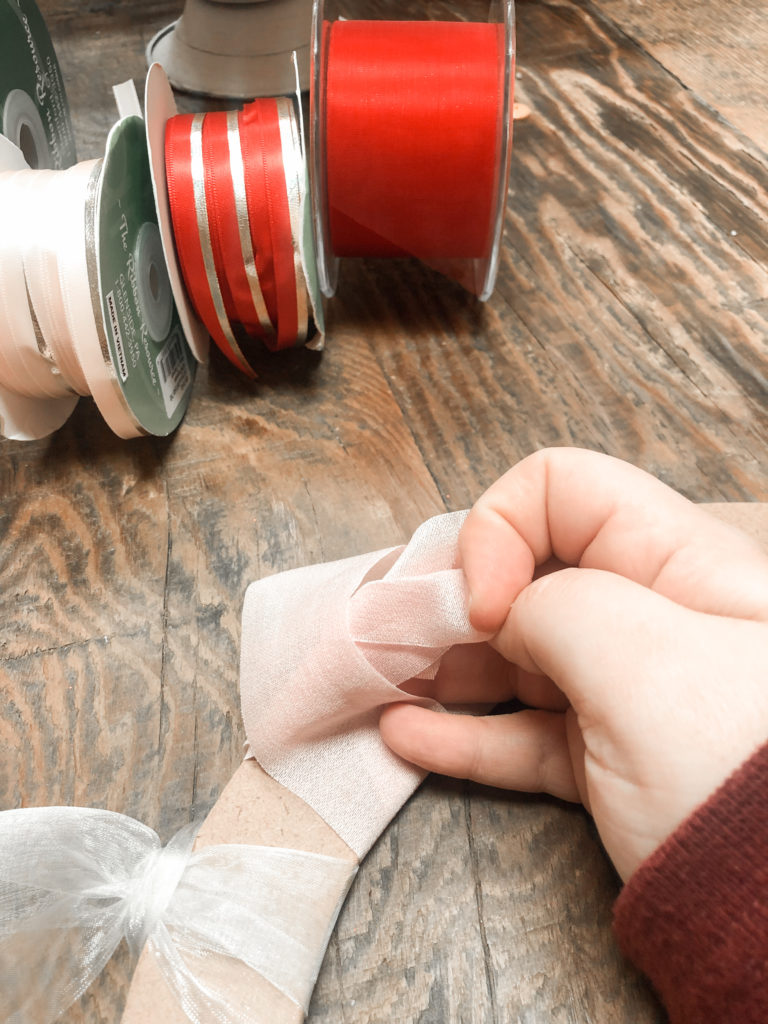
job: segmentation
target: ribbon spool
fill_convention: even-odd
[[[33,0],[11,0],[0,5],[0,133],[12,142],[21,150],[30,168],[50,168],[59,169],[71,166],[76,161],[74,137],[64,85],[52,43],[43,18]]]
[[[195,367],[179,325],[164,262],[151,185],[143,122],[138,116],[121,119],[110,132],[104,160],[91,161],[63,170],[29,170],[19,151],[4,139],[0,148],[0,212],[4,226],[0,244],[0,415],[2,434],[19,441],[45,437],[64,423],[81,395],[92,395],[109,426],[121,437],[168,434],[180,423],[190,396]]]
[[[488,23],[329,20],[322,0],[316,0],[313,30],[312,107],[312,183],[321,288],[327,297],[335,293],[339,256],[416,257],[453,278],[484,300],[490,296],[495,282],[508,179],[514,74],[514,0],[501,0]]]
[[[299,127],[292,100],[284,97],[257,100],[236,111],[170,117],[165,125],[165,158],[168,194],[175,243],[183,278],[194,310],[226,357],[246,375],[256,377],[247,354],[255,339],[273,351],[304,343],[313,334],[319,302],[311,295],[313,253],[303,254],[306,246],[306,170]]]
[[[147,62],[161,62],[173,85],[182,91],[214,97],[249,100],[257,96],[274,96],[292,92],[294,85],[293,53],[297,58],[302,89],[309,87],[309,46],[312,0],[186,0],[181,18],[156,33],[147,48]]]

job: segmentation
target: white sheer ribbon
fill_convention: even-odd
[[[196,827],[183,828],[164,849],[156,832],[133,819],[113,812],[83,808],[51,807],[0,812],[0,1019],[11,1024],[44,1024],[55,1019],[88,988],[124,937],[136,956],[146,944],[188,1018],[195,1023],[249,1024],[258,1012],[245,964],[306,1011],[331,931],[357,867],[350,863],[318,854],[262,846],[218,845],[192,852]]]

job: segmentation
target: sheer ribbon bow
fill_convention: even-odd
[[[356,869],[349,863],[322,855],[261,846],[217,845],[193,852],[195,826],[187,826],[163,848],[155,831],[129,817],[109,811],[64,807],[9,810],[0,814],[0,1019],[13,1024],[42,1024],[55,1019],[88,988],[124,937],[136,956],[145,944],[189,1019],[197,1024],[212,1020],[246,1024],[256,1018],[243,965],[262,976],[306,1011],[333,925]],[[329,917],[327,906],[318,905],[316,893],[337,891],[336,911]]]

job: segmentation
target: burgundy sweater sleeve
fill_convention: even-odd
[[[745,764],[638,869],[623,890],[615,906],[614,929],[624,953],[649,977],[667,1008],[672,1024],[768,1024],[768,743]]]

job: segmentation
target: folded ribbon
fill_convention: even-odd
[[[146,945],[188,1018],[196,1024],[214,1020],[231,1024],[245,1024],[259,1018],[243,965],[263,977],[306,1011],[334,922],[356,870],[353,865],[329,856],[261,846],[219,845],[192,851],[196,829],[188,825],[164,849],[155,831],[122,814],[85,808],[51,807],[0,812],[0,1019],[11,1024],[42,1024],[55,1019],[88,988],[124,937],[135,955]]]
[[[251,584],[244,605],[241,656],[241,701],[249,751],[267,772],[313,808],[361,858],[426,774],[395,756],[382,742],[378,729],[379,714],[386,704],[405,700],[437,708],[436,702],[411,696],[401,688],[409,679],[434,677],[444,653],[455,644],[476,643],[489,638],[471,626],[465,575],[458,565],[458,535],[467,513],[461,512],[432,518],[422,525],[407,546],[286,572]]]

